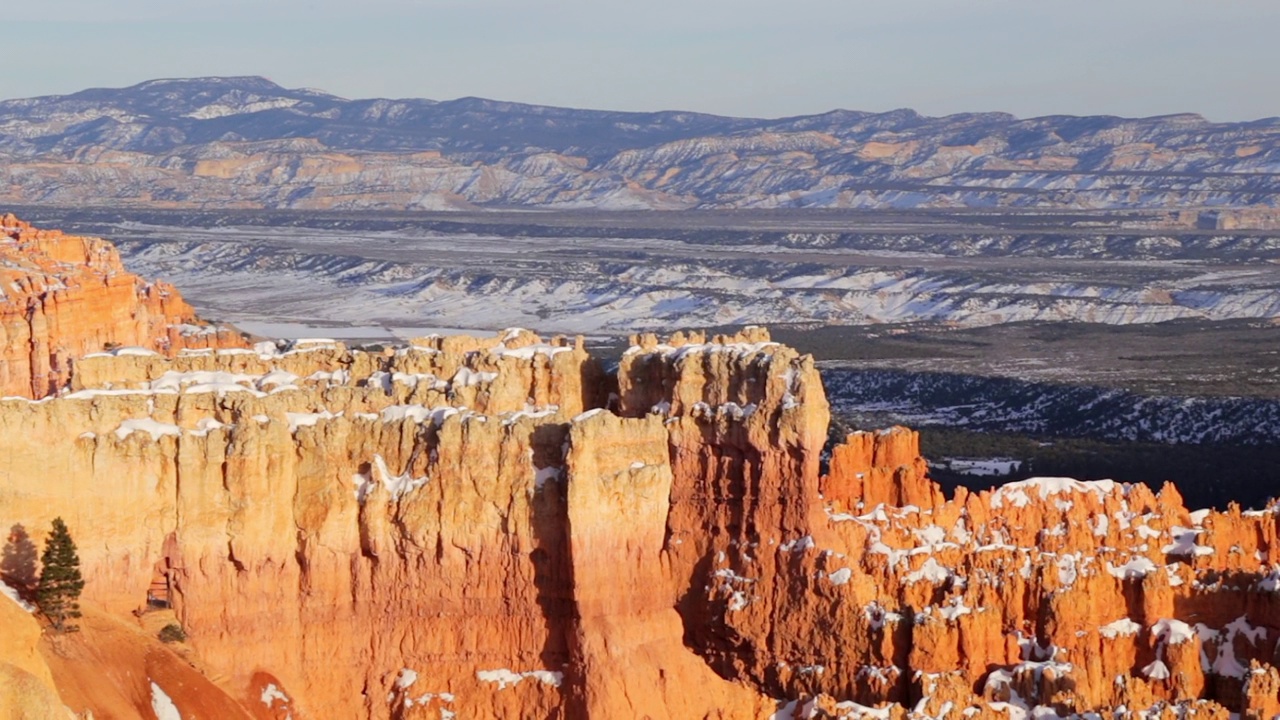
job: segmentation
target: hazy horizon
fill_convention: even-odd
[[[764,0],[704,0],[695,4],[661,0],[644,4],[561,0],[550,7],[532,7],[509,0],[371,0],[358,8],[332,0],[199,1],[179,6],[155,0],[126,0],[107,6],[85,0],[49,0],[17,6],[6,15],[6,72],[0,79],[0,98],[63,95],[93,87],[123,87],[162,77],[262,75],[286,87],[312,87],[347,98],[376,97],[450,99],[471,96],[542,105],[629,111],[680,110],[743,117],[789,117],[843,109],[878,112],[908,107],[930,117],[968,112],[1007,112],[1022,118],[1050,115],[1114,115],[1134,118],[1193,112],[1214,121],[1243,121],[1280,116],[1280,99],[1266,92],[1271,68],[1280,66],[1280,44],[1271,40],[1280,24],[1280,4],[1262,0],[1212,4],[1188,0],[1075,0],[899,0],[804,0],[784,6]]]
[[[853,112],[886,113],[898,111],[913,111],[924,117],[946,117],[952,115],[991,114],[1008,114],[1020,119],[1033,119],[1041,117],[1120,117],[1126,119],[1138,119],[1203,114],[1188,111],[1150,115],[1120,115],[1100,113],[1091,115],[1083,115],[1076,113],[1056,113],[1049,115],[1020,115],[997,109],[959,111],[943,115],[920,112],[916,108],[904,107],[874,110],[852,107],[835,107],[813,113],[782,115],[728,115],[721,113],[713,113],[677,107],[665,107],[638,109],[580,106],[555,105],[548,103],[511,100],[507,98],[467,95],[443,98],[402,96],[395,97],[381,96],[356,96],[339,94],[322,87],[288,85],[261,74],[260,75],[160,77],[148,78],[122,85],[85,87],[72,92],[16,97],[0,97],[0,102],[45,97],[63,97],[84,91],[101,90],[123,90],[152,82],[181,81],[209,79],[260,78],[276,84],[287,90],[301,90],[321,92],[349,101],[372,100],[404,101],[409,100],[426,100],[438,103],[448,103],[472,98],[489,101],[538,106],[605,112],[661,113],[666,112],[689,112],[742,119],[781,120],[793,117],[804,117],[844,111]],[[1264,117],[1235,120],[1218,120],[1207,118],[1210,122],[1233,123],[1237,122],[1244,123],[1280,118],[1280,114]]]

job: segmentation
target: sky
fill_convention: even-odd
[[[1218,122],[1280,116],[1280,94],[1274,87],[1280,68],[1280,3],[1275,0],[628,0],[164,0],[0,0],[5,36],[0,48],[0,99],[65,93],[91,87],[122,87],[155,78],[259,74],[288,87],[313,87],[346,97],[481,97],[533,103],[619,110],[689,110],[739,116],[778,117],[823,112],[838,108],[881,112],[906,106],[931,115],[976,111],[1007,111],[1023,117],[1051,114],[1143,116],[1194,111]]]

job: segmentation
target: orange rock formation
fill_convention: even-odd
[[[183,348],[243,346],[240,336],[232,330],[200,323],[192,309],[172,286],[162,282],[148,283],[124,270],[116,249],[105,240],[64,235],[61,231],[36,229],[11,214],[0,216],[0,395],[20,395],[39,398],[59,390],[69,379],[74,361],[83,356],[115,347],[137,347],[169,354]]]
[[[62,396],[41,401],[0,399],[0,520],[36,531],[62,515],[78,541],[86,581],[86,631],[72,640],[41,636],[38,617],[1,597],[0,712],[45,716],[156,717],[170,704],[181,717],[326,718],[1046,718],[1074,716],[1273,717],[1280,707],[1277,510],[1188,512],[1175,489],[1043,478],[947,499],[926,476],[915,433],[903,428],[851,435],[823,461],[829,410],[814,362],[754,329],[733,337],[638,337],[611,374],[576,341],[511,330],[489,339],[427,337],[396,351],[365,354],[332,342],[150,354],[99,354],[75,363]],[[180,622],[190,638],[179,648],[151,640],[158,613]],[[145,612],[148,594],[172,607]]]

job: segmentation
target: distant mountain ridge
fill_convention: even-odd
[[[0,102],[0,201],[18,203],[146,205],[172,207],[443,209],[452,207],[647,208],[740,207],[896,207],[1160,208],[1191,211],[1181,221],[1224,226],[1270,222],[1280,196],[1280,119],[1214,124],[1194,114],[1135,119],[1102,116],[1019,119],[1006,113],[969,113],[931,119],[909,110],[873,113],[842,110],[782,119],[736,118],[676,111],[646,113],[572,109],[480,99],[346,99],[312,89],[287,89],[258,76],[155,80],[128,87]]]
[[[122,89],[90,89],[69,95],[0,102],[0,116],[4,123],[29,123],[33,129],[65,118],[79,120],[64,132],[22,138],[0,133],[0,147],[20,152],[64,151],[88,143],[108,145],[111,149],[153,152],[171,150],[180,146],[219,141],[265,141],[296,137],[318,138],[329,148],[350,151],[520,152],[532,147],[561,152],[611,155],[622,150],[706,134],[722,134],[759,125],[765,121],[676,112],[635,113],[582,110],[496,101],[471,97],[442,102],[428,99],[380,99],[348,100],[314,89],[286,89],[260,76],[153,80]],[[140,124],[147,126],[143,133],[133,130]]]

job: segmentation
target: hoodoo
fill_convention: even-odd
[[[490,338],[428,337],[391,351],[365,352],[324,340],[148,353],[72,353],[52,399],[0,399],[0,521],[37,539],[55,515],[65,519],[79,548],[85,582],[81,632],[52,635],[24,599],[28,589],[6,564],[0,619],[0,712],[19,717],[150,717],[337,718],[1001,718],[1139,715],[1146,717],[1271,717],[1280,707],[1280,676],[1274,666],[1280,629],[1277,509],[1189,512],[1175,489],[1043,477],[948,499],[927,477],[915,433],[905,428],[851,435],[823,461],[830,412],[813,360],[750,329],[728,336],[635,337],[611,373],[577,341],[510,329]],[[186,640],[165,645],[156,637],[165,624],[180,625]]]

